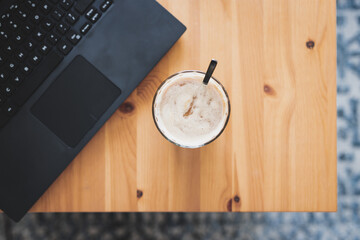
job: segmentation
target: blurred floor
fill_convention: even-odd
[[[170,239],[174,240],[181,239],[189,240],[196,239],[216,240],[239,239],[245,240],[256,239],[268,239],[272,240],[289,239],[324,239],[328,240],[337,239],[351,240],[359,239],[358,220],[354,221],[360,215],[355,215],[352,209],[344,209],[339,213],[212,213],[144,213],[140,214],[132,213],[119,213],[115,214],[95,213],[81,214],[77,213],[69,214],[56,214],[52,213],[42,214],[29,214],[18,224],[12,224],[11,229],[12,234],[7,240],[33,239],[66,240],[90,240],[94,239],[107,240],[117,239],[122,240],[165,240]]]
[[[4,216],[2,215],[0,215],[0,240],[5,240],[5,235],[4,226],[5,228],[4,224],[5,226],[4,221]]]
[[[85,214],[56,214],[52,213],[42,214],[29,214],[18,224],[12,224],[9,228],[11,232],[6,240],[29,239],[47,239],[51,240],[64,239],[85,240],[98,239],[104,240],[117,239],[144,239],[148,240],[183,239],[189,240],[194,239],[220,240],[225,239],[272,239],[276,240],[283,239],[324,239],[328,240],[335,239],[359,239],[359,224],[356,216],[351,209],[346,209],[340,213],[301,213],[297,214],[287,213],[283,214],[279,213],[189,213],[182,214],[176,213],[145,213],[141,214],[127,213],[107,214],[103,213],[97,214],[93,213]]]
[[[153,213],[135,214],[131,213],[99,214],[90,213],[86,214],[57,214],[53,213],[41,214],[29,214],[18,224],[14,224],[0,213],[0,240],[65,239],[85,240],[98,239],[102,240],[115,239],[128,239],[132,240],[141,239],[151,240],[172,239],[215,239],[275,239],[303,239],[330,240],[334,239],[360,240],[360,80],[360,0],[337,0],[338,64],[338,195],[338,213],[210,213],[188,213],[184,214],[172,213]]]

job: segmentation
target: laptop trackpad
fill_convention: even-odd
[[[32,114],[35,116],[65,143],[71,147],[75,147],[103,114],[121,93],[121,90],[110,81],[82,56],[78,55],[57,78],[34,105],[31,110]]]

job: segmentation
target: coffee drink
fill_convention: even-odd
[[[202,83],[204,76],[202,72],[187,71],[175,75],[171,77],[161,86],[156,95],[154,101],[153,112],[155,121],[160,131],[166,138],[178,145],[190,148],[200,147],[216,138],[225,127],[229,113],[229,107],[227,94],[221,85],[215,80],[211,78],[207,85]]]

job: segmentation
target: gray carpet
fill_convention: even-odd
[[[11,232],[6,240],[39,239],[46,239],[55,240],[59,239],[90,240],[94,239],[107,240],[117,239],[122,240],[138,240],[142,239],[151,240],[179,239],[194,240],[198,239],[215,240],[227,240],[240,239],[244,240],[259,239],[277,240],[282,239],[322,239],[326,240],[339,239],[353,240],[360,239],[359,226],[359,212],[355,212],[350,209],[342,209],[341,213],[264,213],[185,213],[148,213],[138,214],[134,213],[100,214],[91,213],[87,214],[29,214],[18,224],[11,224],[9,228]]]
[[[184,214],[152,213],[137,214],[131,213],[103,214],[80,214],[76,213],[70,214],[49,213],[45,214],[29,214],[18,224],[13,223],[0,213],[0,240],[21,240],[56,239],[95,240],[127,239],[131,240],[144,239],[148,240],[177,239],[200,239],[213,240],[253,239],[330,240],[344,239],[349,240],[360,240],[360,0],[339,0],[337,2],[338,76],[338,213],[203,213],[199,214],[191,213]]]

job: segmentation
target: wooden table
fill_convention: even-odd
[[[289,0],[159,0],[161,4],[170,11],[189,28],[184,35],[98,133],[33,208],[32,211],[64,211],[68,212],[79,211],[232,211],[337,211],[336,136],[336,26],[335,1]],[[211,58],[216,58],[219,63],[214,75],[226,87],[231,99],[232,111],[229,124],[221,137],[208,146],[195,150],[181,149],[166,141],[157,130],[152,120],[151,105],[154,94],[160,83],[171,74],[184,69],[194,69],[205,70]]]

